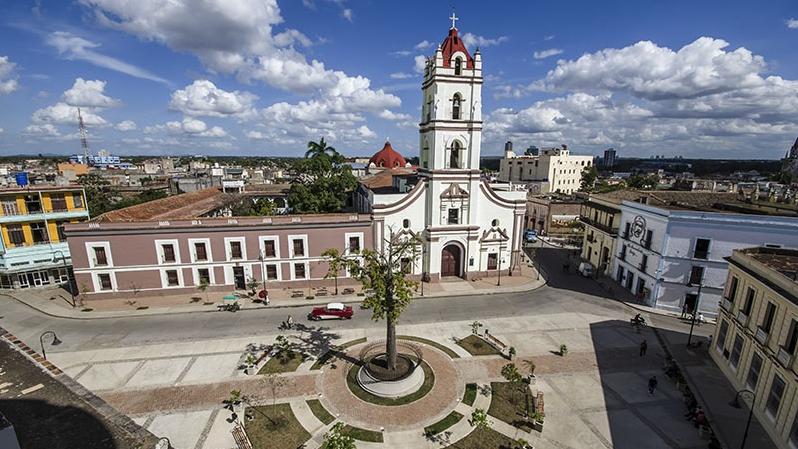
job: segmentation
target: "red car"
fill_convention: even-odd
[[[341,303],[329,303],[323,307],[315,307],[307,317],[311,320],[336,319],[351,319],[353,315],[353,310],[351,306],[346,306]]]

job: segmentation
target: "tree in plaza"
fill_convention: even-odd
[[[628,187],[636,189],[654,189],[658,185],[660,180],[658,176],[653,174],[652,175],[636,174],[630,177],[626,183]]]
[[[344,426],[343,422],[337,422],[330,430],[330,431],[324,434],[324,439],[320,449],[356,449],[355,441],[353,437],[346,435],[342,433]]]
[[[323,153],[311,158],[297,160],[292,169],[299,174],[297,182],[293,183],[289,190],[287,200],[295,213],[324,213],[337,212],[345,207],[352,191],[357,187],[358,181],[351,171],[351,167],[345,164],[346,160],[343,156],[337,153],[330,155]]]
[[[514,363],[510,363],[503,366],[501,370],[501,376],[511,384],[513,392],[513,402],[515,402],[516,392],[521,390],[525,384],[523,382],[524,377],[520,372],[517,367]]]
[[[305,154],[305,158],[314,158],[323,155],[333,156],[339,154],[335,148],[329,145],[322,137],[318,142],[310,141],[308,142],[307,147],[308,148]]]
[[[580,190],[584,192],[592,192],[594,189],[596,181],[598,177],[598,171],[594,164],[583,169],[581,175],[581,179]]]
[[[329,248],[320,255],[328,261],[328,271],[324,277],[325,279],[332,278],[334,279],[335,291],[334,295],[338,295],[338,275],[341,269],[346,267],[347,259],[337,248]]]
[[[251,296],[255,296],[257,288],[260,284],[260,282],[256,279],[254,277],[250,277],[247,281],[247,288],[250,289]]]
[[[384,240],[381,250],[366,249],[361,252],[362,260],[356,259],[347,259],[347,265],[351,275],[361,283],[363,291],[368,292],[363,302],[363,307],[372,311],[372,320],[386,319],[386,342],[387,364],[388,369],[392,371],[396,369],[397,352],[396,345],[396,323],[402,313],[412,300],[412,295],[417,283],[405,277],[406,273],[402,266],[402,259],[415,260],[418,254],[419,241],[414,238],[398,238],[391,232],[390,238]]]

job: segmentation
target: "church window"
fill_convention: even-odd
[[[455,120],[459,120],[461,115],[461,105],[462,99],[460,94],[456,93],[453,98],[452,103],[452,118]]]
[[[460,155],[461,147],[459,141],[454,141],[451,148],[450,153],[450,159],[449,168],[460,168]]]
[[[408,228],[410,227],[410,220],[408,219],[404,219],[403,222],[403,228],[407,229]]]
[[[458,57],[458,58],[455,59],[454,69],[455,73],[455,75],[461,75],[462,71],[462,59]]]
[[[497,227],[499,224],[499,220],[497,219],[493,219],[491,223],[491,224],[493,227]]]

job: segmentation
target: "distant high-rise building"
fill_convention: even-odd
[[[614,148],[610,148],[605,150],[603,160],[603,168],[611,168],[615,165],[616,157],[616,151]]]

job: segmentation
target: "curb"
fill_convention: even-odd
[[[112,316],[75,316],[55,314],[35,306],[19,298],[12,293],[0,293],[34,310],[47,316],[60,319],[79,320],[95,320],[129,318],[141,318],[182,314],[216,313],[223,312],[215,309],[163,312],[129,315],[122,313]],[[547,285],[547,281],[543,275],[541,275],[542,282],[539,286],[530,287],[522,286],[519,288],[495,291],[496,289],[482,291],[468,292],[454,292],[451,294],[437,294],[433,296],[415,296],[413,300],[426,299],[432,299],[444,297],[450,298],[454,298],[474,296],[485,296],[489,295],[522,293],[534,291]],[[306,304],[297,304],[275,305],[256,307],[242,306],[238,312],[244,311],[278,309],[291,309],[322,305],[324,303],[310,303]],[[364,297],[356,297],[359,299],[354,299],[335,301],[345,304],[357,304],[361,303]]]

